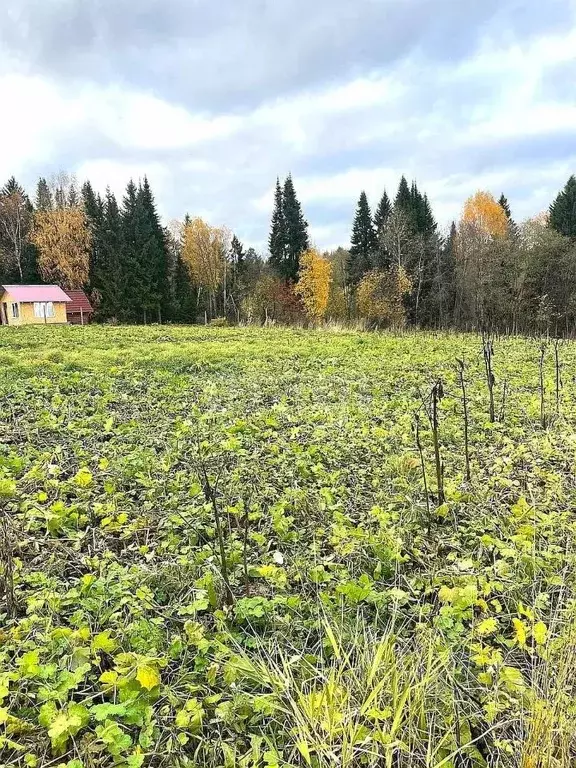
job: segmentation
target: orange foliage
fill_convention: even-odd
[[[300,297],[308,317],[313,320],[318,321],[324,317],[328,304],[332,271],[332,265],[329,260],[320,255],[316,250],[311,249],[300,255],[300,263],[299,280],[294,289],[296,295]]]
[[[57,283],[66,289],[79,289],[87,283],[89,275],[89,255],[91,247],[91,234],[87,224],[84,212],[80,206],[37,211],[34,220],[34,225],[31,239],[39,251],[39,268],[44,281]]]
[[[463,224],[471,226],[480,234],[487,238],[504,237],[508,232],[509,223],[505,211],[489,192],[478,191],[466,201],[464,208],[462,219]]]

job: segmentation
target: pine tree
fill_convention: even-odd
[[[37,190],[35,204],[36,209],[41,211],[44,210],[51,210],[53,207],[52,195],[47,180],[43,177],[39,179],[37,186]]]
[[[277,178],[274,200],[274,207],[272,215],[269,239],[270,264],[280,273],[282,274],[284,270],[286,239],[286,227],[284,215],[283,194],[279,178]]]
[[[571,238],[576,238],[576,178],[573,174],[568,180],[564,188],[558,195],[550,207],[550,211],[549,226],[561,234]]]
[[[362,279],[363,275],[372,268],[374,256],[377,246],[377,240],[366,192],[362,191],[358,202],[352,229],[350,253],[350,258],[348,264],[348,278],[352,284],[356,284]]]
[[[301,205],[297,198],[292,178],[290,173],[285,181],[282,196],[285,227],[285,267],[282,273],[286,279],[296,281],[298,277],[300,255],[309,249],[308,224],[303,215]]]

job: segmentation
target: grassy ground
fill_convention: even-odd
[[[502,338],[494,340],[495,423],[491,423],[481,338],[469,335],[383,334],[269,329],[34,327],[0,329],[0,547],[2,594],[0,625],[0,766],[143,766],[327,766],[565,768],[576,761],[576,688],[571,668],[576,660],[575,548],[576,346],[567,342],[558,349],[561,379],[557,397],[554,346],[546,346],[540,386],[541,341]],[[439,380],[438,445],[445,500],[439,497],[429,393]],[[464,360],[469,416],[470,482],[466,478],[464,419],[457,360]]]

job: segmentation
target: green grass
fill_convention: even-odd
[[[0,328],[0,548],[2,595],[0,626],[0,766],[134,767],[141,766],[310,766],[566,768],[576,761],[575,660],[576,344],[561,344],[562,385],[557,402],[553,345],[546,349],[543,428],[539,382],[540,340],[504,338],[493,341],[497,423],[490,423],[481,339],[472,335],[410,333],[402,335],[251,328],[109,327]],[[439,506],[428,406],[431,387],[440,379],[445,393],[439,404],[439,437],[446,501]],[[464,428],[456,360],[465,360],[470,422],[471,483],[465,481]],[[418,413],[428,498],[414,432]]]

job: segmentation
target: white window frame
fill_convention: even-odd
[[[12,318],[15,319],[19,319],[20,317],[20,310],[19,303],[17,302],[12,302]]]
[[[47,302],[34,302],[34,317],[40,319],[55,318],[55,313],[54,304],[51,300]]]

